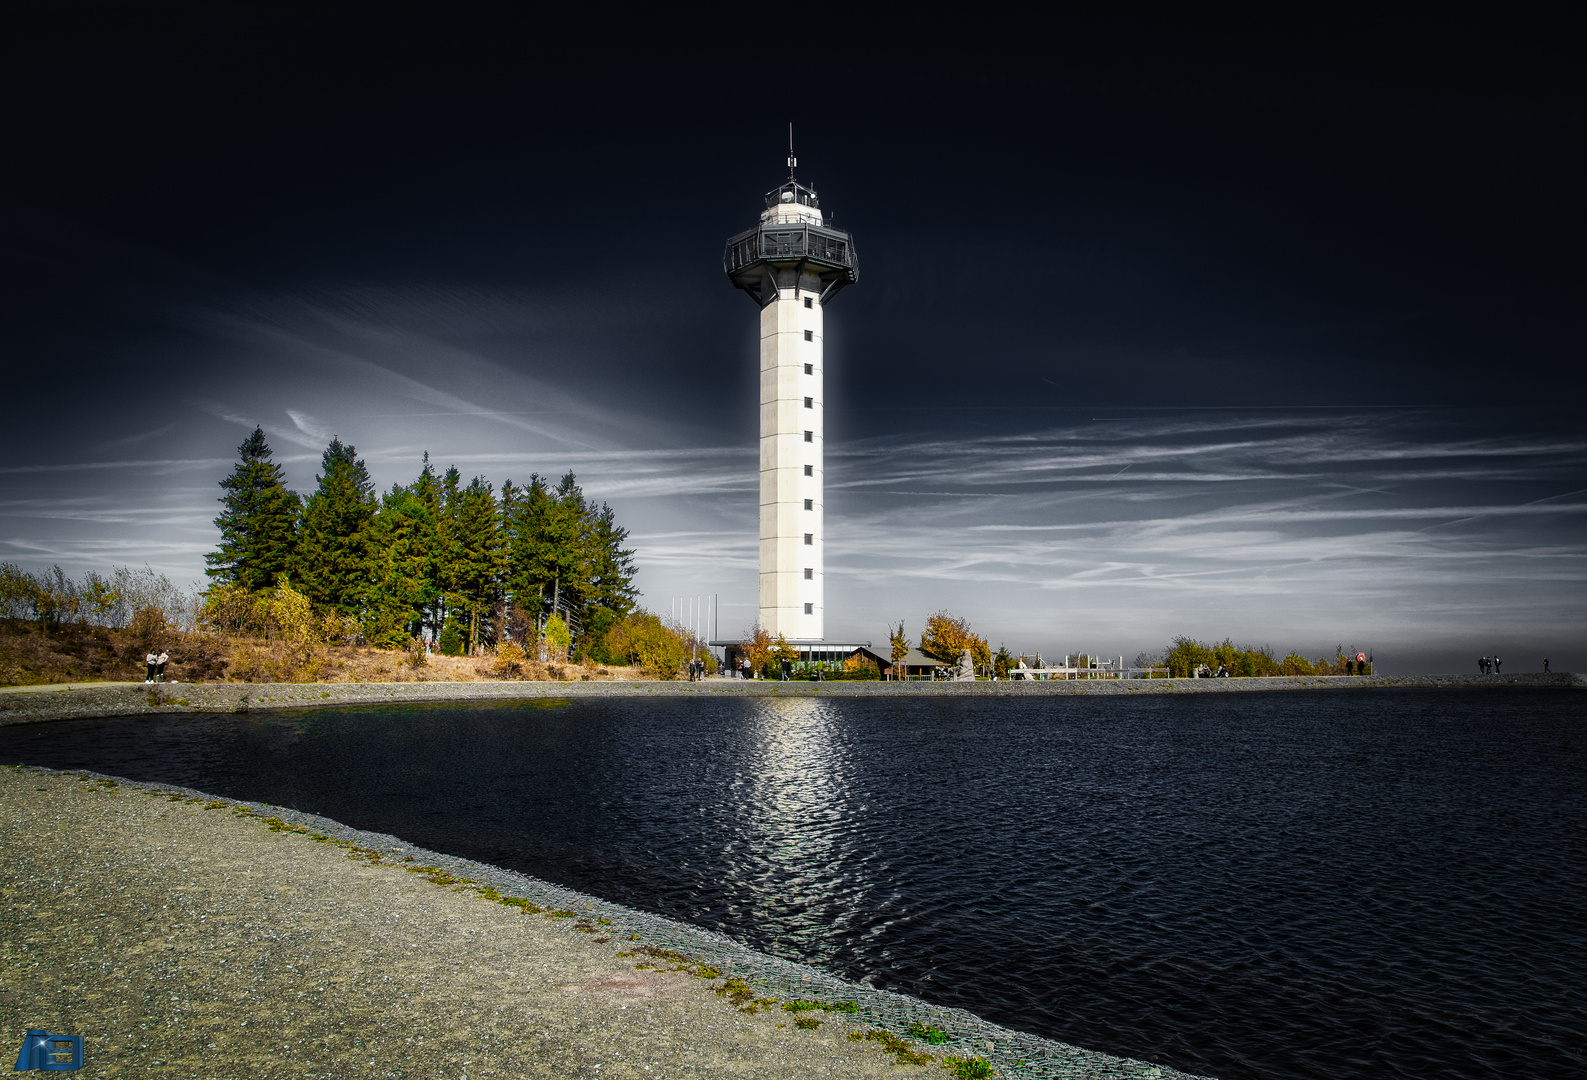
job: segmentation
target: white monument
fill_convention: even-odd
[[[857,262],[850,234],[834,227],[820,208],[816,191],[794,180],[795,159],[790,146],[788,181],[765,196],[765,208],[756,227],[728,240],[724,263],[731,282],[754,300],[760,309],[760,444],[759,623],[769,634],[802,643],[824,643],[824,321],[825,307],[842,287],[857,281]]]

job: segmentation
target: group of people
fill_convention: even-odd
[[[761,677],[769,680],[776,679],[780,671],[780,681],[790,681],[793,677],[793,661],[783,657],[780,661],[767,660]],[[747,658],[740,658],[731,670],[736,677],[748,680],[756,677],[754,669]],[[823,672],[817,670],[813,676],[816,681],[825,681]]]
[[[1499,674],[1501,671],[1501,659],[1497,655],[1480,657],[1478,662],[1479,668],[1479,672],[1483,674]],[[1545,661],[1545,670],[1547,670],[1547,661]]]
[[[146,677],[144,681],[147,684],[166,682],[165,672],[169,657],[168,652],[162,651],[158,653],[150,652],[146,655]]]

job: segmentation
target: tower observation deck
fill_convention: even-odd
[[[727,240],[723,266],[732,284],[746,293],[760,308],[760,393],[759,625],[770,634],[801,642],[824,641],[824,310],[840,290],[858,280],[858,263],[851,235],[833,226],[821,210],[816,191],[793,179],[794,160],[790,152],[788,181],[767,194],[758,225]]]

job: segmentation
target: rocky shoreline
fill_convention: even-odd
[[[1434,675],[1314,676],[1232,679],[1092,680],[1034,682],[793,682],[711,679],[694,683],[677,681],[557,682],[552,681],[349,683],[82,684],[0,688],[0,725],[59,719],[168,713],[246,712],[267,709],[425,703],[495,702],[596,697],[718,696],[777,697],[967,696],[971,697],[1239,693],[1284,691],[1441,690],[1445,691],[1587,689],[1587,675],[1568,673],[1522,673],[1511,675]]]

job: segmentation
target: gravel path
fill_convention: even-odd
[[[278,1077],[550,1077],[567,1078],[947,1076],[939,1069],[902,1066],[872,1042],[852,1042],[836,1013],[814,1030],[800,1030],[781,1009],[746,1013],[715,991],[723,982],[675,970],[670,960],[620,955],[632,942],[508,906],[296,831],[273,831],[265,821],[216,802],[152,796],[146,790],[37,769],[0,768],[0,1020],[11,1052],[29,1026],[86,1037],[87,1077],[269,1080]]]

